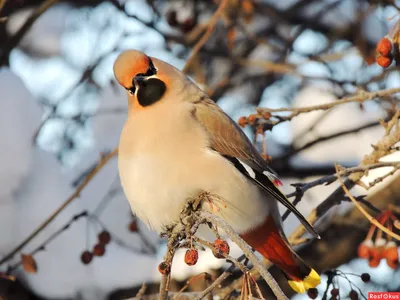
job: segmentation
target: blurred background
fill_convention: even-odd
[[[193,48],[205,32],[220,1],[185,0],[120,0],[0,0],[0,299],[123,299],[134,297],[143,283],[148,285],[148,293],[156,293],[160,275],[156,268],[165,253],[166,243],[133,216],[119,183],[116,158],[112,157],[81,192],[74,193],[101,160],[117,146],[127,109],[126,93],[113,78],[112,65],[118,54],[125,49],[137,49],[182,69]],[[398,52],[400,0],[319,0],[295,1],[229,0],[213,32],[189,66],[187,74],[203,89],[235,120],[256,113],[255,107],[281,108],[307,106],[332,102],[363,90],[371,92],[400,87],[400,72],[395,60],[385,68],[376,63],[376,46],[387,35]],[[357,166],[385,132],[378,119],[389,120],[399,108],[399,98],[387,94],[386,99],[340,105],[329,111],[314,111],[267,128],[264,136],[255,134],[255,126],[246,126],[244,130],[262,153],[270,155],[272,166],[280,176],[287,194],[294,191],[293,183],[306,182],[335,173],[334,162],[346,167]],[[342,300],[348,298],[351,290],[357,290],[361,299],[369,291],[400,290],[400,273],[397,267],[389,266],[383,260],[371,269],[368,260],[357,258],[357,247],[366,236],[370,224],[352,212],[352,205],[345,203],[331,209],[319,225],[323,240],[304,244],[299,251],[319,272],[338,268],[344,274],[369,272],[372,281],[366,283],[356,276],[335,276]],[[180,252],[173,262],[171,290],[179,290],[188,278],[206,271],[217,276],[228,264],[213,257],[210,251],[202,251],[197,265],[190,267],[185,265]],[[383,209],[400,201],[400,174],[396,173],[367,191],[357,186],[351,191],[358,195],[368,195],[376,205],[383,198]],[[306,216],[337,188],[337,183],[307,190],[297,208]],[[71,201],[54,219],[20,249],[15,249],[70,197]],[[290,234],[299,224],[292,215],[285,222],[285,230]],[[327,284],[328,273],[319,288],[319,298],[335,287]],[[189,285],[189,290],[203,289],[206,285],[201,279]],[[369,182],[383,174],[380,169],[370,173]],[[392,190],[396,198],[381,194],[383,188]],[[272,267],[271,272],[285,284],[281,274]],[[292,299],[307,299],[310,295],[295,295]],[[398,150],[389,160],[400,160]],[[240,251],[232,245],[233,254],[240,255]],[[263,291],[268,294],[268,287],[260,284]]]

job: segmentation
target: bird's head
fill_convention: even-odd
[[[169,92],[169,90],[176,89],[173,85],[173,78],[179,74],[175,68],[164,62],[155,58],[148,56],[142,52],[135,50],[127,50],[120,54],[116,60],[113,68],[114,74],[119,84],[127,90],[128,94],[129,105],[132,105],[134,110],[141,110],[151,106],[167,98],[166,96]]]

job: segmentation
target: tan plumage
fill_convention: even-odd
[[[119,153],[119,168],[122,186],[134,213],[147,224],[158,231],[162,231],[166,226],[178,221],[180,212],[187,199],[196,196],[199,192],[204,191],[219,195],[223,201],[213,203],[221,209],[217,210],[209,203],[202,203],[202,209],[209,210],[225,219],[239,234],[262,254],[271,260],[287,274],[294,289],[301,292],[319,283],[319,276],[315,271],[306,266],[289,245],[283,232],[276,199],[294,212],[311,233],[316,234],[304,218],[273,183],[277,175],[271,170],[239,127],[202,91],[181,72],[167,63],[134,50],[121,53],[114,65],[114,73],[119,83],[128,90],[128,117],[120,138]]]

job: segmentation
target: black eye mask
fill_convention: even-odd
[[[137,98],[140,105],[144,107],[151,105],[157,102],[162,98],[166,91],[166,86],[164,82],[159,79],[155,78],[151,78],[147,80],[142,82],[140,88],[138,89]]]

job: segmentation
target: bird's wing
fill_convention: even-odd
[[[276,174],[267,164],[262,158],[251,142],[237,124],[227,115],[210,99],[202,96],[200,100],[193,102],[194,106],[192,112],[193,117],[200,123],[208,134],[211,149],[218,152],[228,160],[245,176],[271,195],[297,216],[297,217],[310,233],[317,237],[319,236],[312,226],[273,182],[278,179]]]

